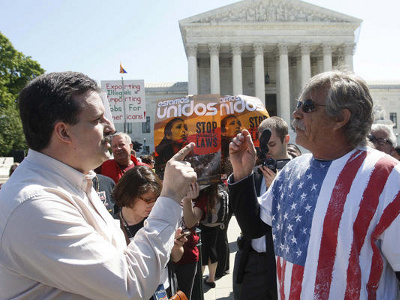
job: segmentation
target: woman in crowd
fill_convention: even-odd
[[[188,144],[188,128],[186,124],[182,118],[176,117],[171,120],[165,125],[164,132],[164,137],[156,148],[155,167],[156,171],[159,175],[164,173],[165,165],[170,158],[182,148]]]
[[[229,203],[228,196],[224,183],[211,183],[209,186],[201,190],[199,197],[200,201],[206,201],[206,210],[205,215],[199,226],[202,234],[202,267],[203,273],[206,266],[208,267],[209,274],[204,283],[214,289],[216,285],[215,283],[217,267],[220,261],[223,265],[221,273],[227,270],[225,269],[226,259],[225,251],[229,251],[228,244],[225,245],[224,240],[219,243],[219,239],[222,239],[222,232],[228,225],[230,216],[228,204]]]
[[[155,165],[154,157],[151,155],[143,155],[141,156],[140,157],[140,158],[142,162],[147,164],[152,169],[154,169],[154,163]]]
[[[199,186],[197,183],[193,183],[187,196],[182,199],[183,215],[181,226],[184,229],[190,230],[190,234],[188,237],[188,241],[183,245],[184,253],[180,261],[174,264],[174,269],[176,273],[179,288],[184,292],[189,300],[191,299],[192,292],[194,284],[194,280],[196,276],[197,266],[199,259],[199,250],[197,246],[199,241],[199,237],[196,231],[196,227],[202,219],[205,213],[206,205],[206,198],[200,199],[198,198],[199,192]]]
[[[157,199],[161,192],[162,184],[160,180],[154,172],[147,166],[137,166],[125,173],[114,189],[113,196],[115,203],[121,208],[117,216],[120,221],[121,228],[124,233],[128,245],[138,231],[144,226],[144,222],[150,213]],[[165,290],[169,298],[176,293],[176,284],[174,281],[174,275],[169,263],[163,274],[159,287],[157,289],[158,292]],[[175,239],[175,244],[171,253],[171,261],[179,261],[183,254],[183,245],[187,238]],[[178,229],[176,236],[180,234],[181,229]]]

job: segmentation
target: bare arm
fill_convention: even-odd
[[[203,215],[203,211],[197,207],[193,207],[192,203],[192,199],[194,199],[198,197],[199,193],[199,185],[196,183],[192,183],[188,193],[182,200],[183,212],[183,219],[187,228],[191,228],[195,226],[201,219]]]

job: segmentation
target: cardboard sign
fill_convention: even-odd
[[[113,80],[111,81],[101,81],[101,90],[106,93],[114,124],[115,123],[125,123],[146,122],[146,108],[144,80]]]

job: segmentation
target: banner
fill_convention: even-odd
[[[199,184],[208,184],[226,179],[231,172],[231,166],[229,160],[229,144],[233,137],[243,129],[248,129],[257,145],[258,141],[257,129],[262,120],[269,117],[267,110],[258,98],[246,96],[195,95],[176,99],[159,100],[157,103],[154,132],[155,158],[155,168],[158,175],[162,178],[166,162],[178,151],[190,142],[195,142],[195,147],[186,160],[191,163],[197,174]]]
[[[156,154],[155,161],[155,166],[156,172],[162,179],[166,162],[178,151],[190,142],[195,142],[195,148],[187,157],[198,174],[198,181],[201,183],[215,182],[219,181],[220,175],[220,125],[219,102],[219,95],[196,95],[177,99],[161,100],[157,102],[154,133],[154,142]]]
[[[101,90],[106,93],[114,124],[115,123],[125,123],[146,122],[146,106],[145,95],[144,80],[113,80],[111,81],[101,81]],[[124,94],[124,97],[121,95]]]

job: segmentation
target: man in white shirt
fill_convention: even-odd
[[[25,136],[30,149],[28,155],[0,192],[0,299],[12,299],[16,298],[35,299],[149,299],[156,289],[160,280],[161,270],[165,268],[174,242],[174,233],[181,216],[180,201],[187,192],[190,183],[196,180],[196,174],[187,162],[182,161],[186,154],[193,148],[193,144],[187,146],[174,156],[167,165],[162,192],[143,229],[138,232],[133,243],[127,246],[122,232],[102,203],[92,186],[93,169],[109,158],[109,144],[106,137],[116,131],[104,114],[104,109],[96,82],[81,73],[64,72],[41,75],[30,82],[20,93],[19,108]]]

